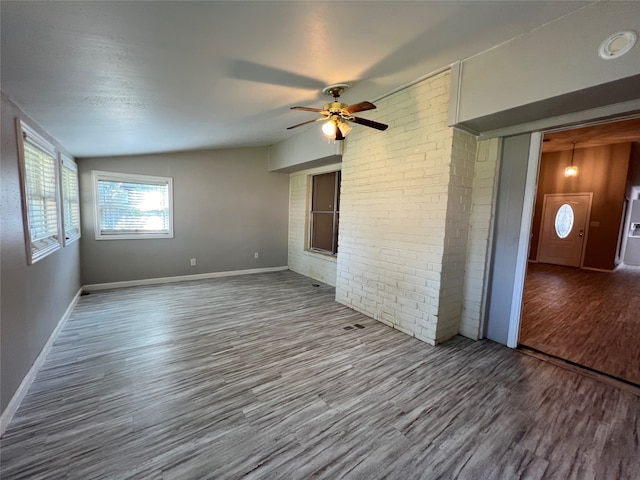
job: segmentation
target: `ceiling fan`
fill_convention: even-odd
[[[389,125],[358,117],[352,115],[355,113],[375,109],[376,107],[372,102],[365,101],[351,105],[344,104],[338,101],[343,92],[351,86],[348,84],[334,84],[324,88],[322,92],[332,97],[335,101],[325,104],[323,109],[309,107],[295,106],[290,109],[320,113],[322,117],[288,127],[287,129],[291,129],[318,121],[326,121],[322,128],[325,135],[336,140],[344,140],[345,136],[350,132],[352,128],[347,122],[351,122],[373,128],[382,131],[387,129]]]

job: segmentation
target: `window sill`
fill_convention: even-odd
[[[114,234],[110,235],[106,234],[99,234],[94,238],[97,240],[138,240],[161,239],[173,239],[173,234]]]
[[[52,243],[48,245],[43,247],[37,248],[32,245],[30,252],[27,259],[28,265],[32,265],[41,260],[45,258],[56,251],[60,250],[63,246],[59,242]]]
[[[337,253],[335,254],[323,250],[313,249],[308,248],[310,249],[305,249],[305,252],[313,254],[322,255],[322,256],[336,259],[337,257]]]
[[[75,235],[66,236],[64,237],[64,241],[63,243],[65,247],[70,245],[77,241],[81,238],[81,235],[79,234],[73,234]]]

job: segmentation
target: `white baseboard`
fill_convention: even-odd
[[[24,378],[0,417],[0,437],[3,435],[29,389],[55,341],[71,314],[83,290],[82,286],[75,295],[47,341]]]
[[[580,267],[581,269],[586,270],[600,272],[610,273],[614,272],[615,269],[604,269],[588,267]]]
[[[278,267],[271,267],[221,272],[217,272],[198,274],[167,277],[162,277],[136,280],[105,283],[84,285],[83,288],[86,291],[96,291],[100,290],[149,285],[189,281],[224,277],[241,275],[276,272],[288,270],[288,266],[280,266]]]

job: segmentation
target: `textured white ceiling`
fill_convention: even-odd
[[[89,157],[272,144],[295,133],[285,127],[313,118],[309,113],[289,110],[294,105],[321,107],[328,98],[319,91],[330,83],[348,82],[354,85],[342,98],[347,103],[375,99],[444,66],[480,52],[584,6],[587,2],[539,1],[349,2],[141,1],[56,1],[34,2],[1,1],[1,90],[76,156]]]

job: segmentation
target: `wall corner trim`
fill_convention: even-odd
[[[76,293],[55,328],[50,335],[49,338],[20,384],[18,388],[0,417],[0,437],[5,434],[6,429],[10,423],[27,393],[39,370],[44,363],[48,354],[75,307],[83,291],[82,286]]]
[[[449,99],[448,122],[449,127],[459,124],[459,108],[461,91],[462,63],[458,61],[451,65],[450,97]]]
[[[84,285],[82,290],[89,291],[95,291],[136,286],[140,286],[180,282],[224,277],[251,274],[268,273],[289,270],[288,266],[271,267],[221,272],[214,272],[208,273],[154,278],[114,282],[95,284]]]

